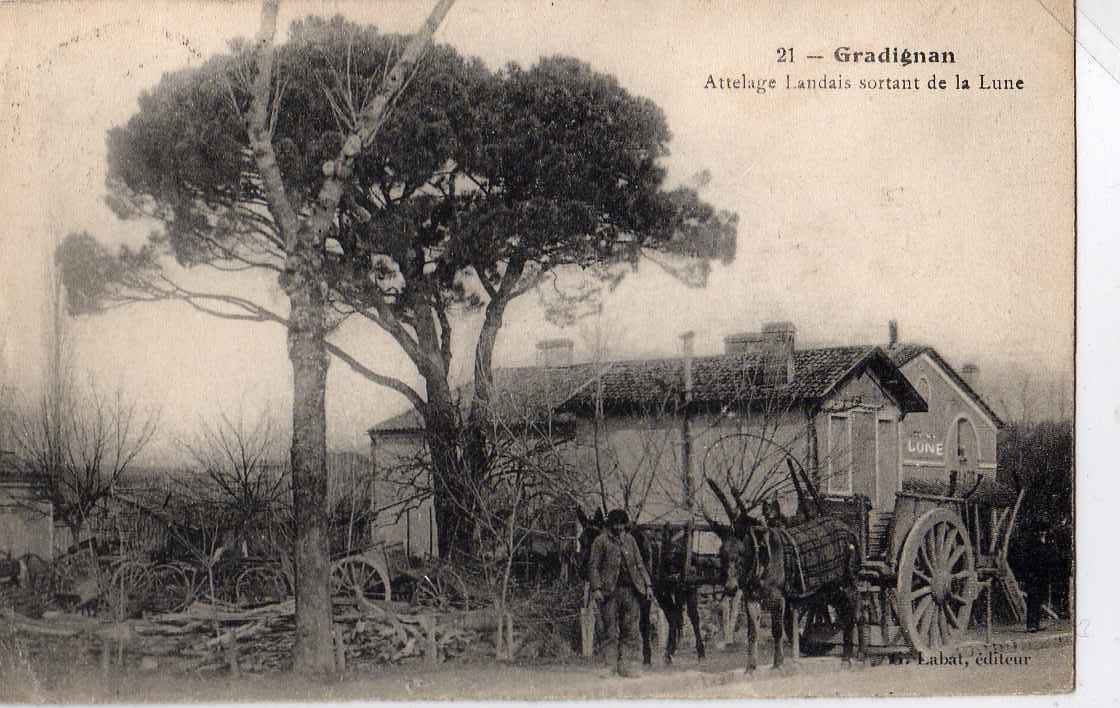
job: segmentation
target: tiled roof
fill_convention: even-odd
[[[896,366],[901,367],[926,351],[933,349],[927,345],[915,343],[900,343],[886,349],[887,354]]]
[[[946,360],[942,358],[934,348],[927,345],[912,343],[900,343],[886,350],[888,355],[896,366],[901,368],[914,359],[923,354],[928,353],[945,373],[987,414],[998,428],[1003,428],[1005,424],[990,406],[983,399],[970,384],[966,382]]]
[[[526,367],[495,370],[495,400],[492,408],[496,419],[545,415],[551,412],[585,412],[593,409],[599,396],[605,409],[676,405],[685,387],[686,358],[665,358],[582,364],[560,367]],[[691,399],[694,404],[719,405],[780,400],[791,402],[820,399],[826,396],[848,375],[869,366],[876,368],[889,387],[894,387],[907,410],[925,410],[924,403],[905,379],[898,374],[881,348],[867,346],[846,346],[794,351],[792,382],[768,383],[762,357],[755,354],[728,354],[692,357],[691,362]],[[370,433],[412,432],[419,428],[423,419],[415,412],[410,410],[374,426]],[[469,390],[460,387],[460,400],[469,400]]]
[[[494,371],[495,391],[491,409],[496,419],[510,421],[528,416],[540,417],[556,410],[578,393],[582,387],[593,384],[597,373],[611,364],[582,364],[562,367],[535,367],[499,368]],[[369,431],[381,433],[406,432],[411,433],[423,427],[423,417],[414,409],[410,409],[374,426]],[[457,388],[453,395],[460,401],[463,415],[467,414],[474,383],[469,383]]]

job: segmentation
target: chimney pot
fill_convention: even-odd
[[[538,352],[538,365],[548,367],[567,366],[573,364],[573,355],[574,345],[573,340],[566,338],[540,340],[536,345]]]
[[[730,354],[739,354],[756,355],[763,358],[763,378],[770,383],[782,381],[789,382],[794,378],[793,363],[796,328],[791,321],[775,321],[762,324],[761,332],[746,332],[725,336],[725,353]]]
[[[962,379],[971,387],[975,389],[978,383],[979,371],[979,367],[973,363],[965,363],[961,368],[959,373]]]
[[[679,335],[682,356],[689,357],[694,355],[695,332],[693,330],[689,330]]]

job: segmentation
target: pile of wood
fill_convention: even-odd
[[[32,619],[9,608],[0,612],[0,622],[12,631],[67,640],[84,639],[90,642],[90,650],[101,652],[106,671],[109,663],[145,669],[164,667],[177,671],[202,671],[259,672],[280,671],[290,668],[294,633],[294,600],[247,609],[213,603],[196,602],[182,612],[150,616],[140,620],[112,623],[72,614],[49,612],[41,619]],[[430,611],[421,613],[406,605],[393,603],[382,606],[341,608],[335,618],[336,655],[341,665],[353,668],[418,660],[435,663],[470,652],[493,653],[491,628],[497,625],[494,617],[487,611],[434,613]]]

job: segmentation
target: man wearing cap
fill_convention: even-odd
[[[642,596],[653,600],[653,589],[648,570],[642,560],[636,540],[627,530],[629,520],[625,511],[616,508],[607,514],[607,530],[599,535],[591,546],[589,576],[592,597],[599,606],[607,637],[604,652],[609,662],[614,659],[619,675],[626,677],[638,676],[638,642],[640,606]]]

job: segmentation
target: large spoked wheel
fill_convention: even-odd
[[[288,581],[280,568],[266,565],[261,565],[249,568],[241,572],[238,576],[235,584],[236,600],[239,606],[256,606],[280,602],[286,599],[289,594]]]
[[[391,590],[386,569],[374,561],[363,556],[354,556],[337,560],[332,567],[332,594],[337,597],[351,597],[361,606],[369,607],[376,603],[391,601]]]
[[[948,509],[938,508],[927,512],[917,519],[905,541],[900,559],[896,592],[898,614],[901,627],[911,647],[921,653],[930,653],[956,644],[967,628],[977,589],[973,552],[966,530],[957,514]]]
[[[431,608],[439,610],[461,609],[470,610],[470,595],[465,582],[453,571],[448,568],[436,568],[418,577],[412,593],[411,604],[415,606]]]
[[[164,613],[177,612],[186,608],[193,599],[193,583],[191,578],[183,568],[174,564],[167,563],[158,565],[149,570],[145,583],[148,589],[145,605],[146,609],[156,613]]]
[[[140,616],[146,604],[150,589],[150,579],[147,565],[138,561],[126,561],[118,565],[110,577],[108,586],[101,589],[101,598],[112,618],[118,621]]]

